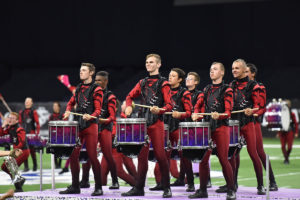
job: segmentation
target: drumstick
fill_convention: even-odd
[[[11,114],[12,111],[4,99],[1,93],[0,94],[0,98],[4,105]]]
[[[173,112],[166,112],[163,114],[173,114]],[[177,113],[183,114],[186,112],[179,112]]]
[[[245,112],[246,109],[241,110],[233,111],[230,113],[232,114]],[[255,109],[249,109],[253,111],[260,109],[258,108],[253,108]]]
[[[208,115],[209,116],[213,114],[214,113],[195,113],[193,114],[202,115]],[[225,116],[228,114],[224,113],[219,113],[220,116]]]
[[[132,102],[132,106],[137,106],[147,108],[152,108],[153,106],[144,105],[140,104],[135,104],[137,103]],[[161,108],[157,108],[161,110],[166,110],[162,108]]]
[[[83,116],[84,114],[72,112],[69,111],[69,113],[74,115]],[[108,121],[108,119],[100,118],[98,119],[101,120]],[[96,119],[97,119],[97,117],[89,115],[93,118]]]

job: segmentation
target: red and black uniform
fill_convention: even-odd
[[[260,188],[263,187],[263,175],[262,166],[257,151],[256,138],[256,134],[252,134],[255,132],[254,121],[254,116],[246,116],[244,112],[236,114],[232,114],[232,119],[239,120],[240,126],[240,135],[244,137],[246,141],[247,145],[247,150],[250,157],[253,163],[256,175],[258,187]],[[233,90],[233,96],[234,104],[233,111],[249,108],[259,108],[260,99],[259,96],[261,90],[259,86],[256,81],[248,80],[250,78],[246,77],[241,79],[237,79],[231,82],[231,86]],[[237,156],[232,156],[231,162],[233,169],[235,173],[235,180],[237,184],[238,169],[239,167],[239,155],[235,155]],[[254,114],[259,111],[253,111]]]
[[[130,92],[126,98],[126,106],[132,106],[132,100],[140,96],[142,97],[142,103],[146,105],[155,106],[165,109],[160,111],[158,115],[151,113],[149,109],[142,109],[140,113],[142,117],[146,118],[147,122],[147,133],[153,145],[154,153],[162,173],[162,184],[165,189],[170,188],[170,183],[169,166],[167,158],[165,153],[164,146],[164,130],[163,113],[172,109],[172,106],[170,92],[170,86],[167,80],[159,75],[153,75],[139,81],[136,85]],[[148,165],[149,145],[145,145],[147,146],[143,146],[138,156],[138,171],[137,181],[135,187],[138,189],[143,189],[145,185],[146,174],[148,169]]]
[[[86,84],[81,83],[77,87],[75,93],[71,98],[67,105],[66,111],[71,111],[75,104],[77,104],[76,111],[78,113],[85,114],[89,114],[92,116],[97,117],[101,114],[101,110],[103,99],[103,92],[100,86],[94,83]],[[79,124],[79,136],[81,144],[86,144],[86,148],[89,159],[91,163],[94,175],[95,183],[95,189],[102,189],[101,180],[101,170],[100,163],[97,157],[98,130],[98,123],[96,119],[92,118],[88,121],[83,120],[82,117],[77,117]],[[74,149],[70,157],[71,170],[72,176],[72,186],[79,189],[79,171],[80,173],[79,157],[81,146],[74,147]]]
[[[195,113],[210,113],[212,112],[225,113],[228,115],[220,115],[218,120],[211,119],[211,116],[206,116],[204,120],[210,122],[211,132],[211,136],[213,141],[216,145],[217,156],[222,167],[223,174],[227,184],[227,188],[233,191],[234,187],[233,170],[228,160],[228,156],[230,137],[229,126],[229,122],[228,118],[231,116],[231,112],[233,104],[233,93],[231,88],[227,85],[223,83],[218,84],[211,84],[205,87],[203,93],[200,97],[195,106]],[[209,173],[209,159],[212,152],[211,150],[208,150],[201,161],[199,168],[200,176],[200,190],[207,191],[207,185]]]
[[[21,127],[20,127],[18,123],[17,124],[4,128],[0,127],[0,136],[1,136],[9,134],[10,136],[11,144],[13,144],[13,148],[16,149],[22,149],[22,153],[23,152],[20,156],[16,158],[16,161],[19,167],[26,159],[27,161],[29,154],[30,153],[29,148],[27,143],[25,130]],[[11,176],[11,175],[5,164],[3,163],[1,167],[3,171],[4,171]]]
[[[188,91],[184,88],[180,86],[179,87],[171,89],[171,96],[173,105],[173,109],[172,111],[184,112],[183,114],[182,112],[180,119],[176,119],[174,118],[170,115],[166,116],[165,121],[168,124],[169,128],[169,139],[172,147],[176,146],[178,145],[179,137],[179,123],[183,121],[187,121],[191,116],[192,110],[191,95],[189,91]],[[182,162],[184,166],[189,166],[190,163],[190,167],[186,168],[188,174],[187,178],[188,184],[194,185],[193,184],[193,174],[191,162],[187,159],[182,157],[182,154],[180,153],[181,162]],[[155,172],[156,180],[158,181],[160,180],[161,172],[159,167],[157,163],[154,170]],[[172,154],[172,148],[166,152],[168,159],[169,163],[170,162],[171,152]],[[175,165],[175,166],[177,170],[177,165]]]
[[[27,135],[28,134],[34,134],[38,135],[40,131],[40,127],[38,115],[36,111],[31,108],[29,109],[24,109],[24,110],[19,112],[19,123],[24,129]],[[37,168],[37,165],[36,154],[34,146],[29,145],[31,146],[29,146],[31,156],[33,161],[33,166],[34,172]],[[24,162],[24,166],[25,170],[28,170],[28,160],[25,160]]]
[[[285,159],[285,163],[289,163],[289,156],[292,150],[292,147],[294,139],[294,135],[298,133],[298,125],[295,114],[294,113],[290,111],[291,119],[291,121],[289,129],[291,129],[287,132],[283,132],[285,131],[278,132],[280,138],[281,144],[281,148]],[[287,144],[287,148],[286,150],[286,146]]]
[[[99,125],[98,141],[101,145],[101,150],[103,154],[102,161],[101,160],[102,174],[105,172],[103,170],[111,172],[112,180],[113,184],[118,182],[116,166],[115,162],[112,155],[112,138],[114,134],[115,136],[115,132],[113,132],[113,125],[116,119],[116,96],[110,91],[106,89],[103,92],[103,101],[100,118],[109,120],[101,124],[99,122],[98,127]],[[84,182],[88,182],[90,166],[90,162],[85,163],[87,164],[83,164],[83,168],[82,181]],[[106,164],[104,169],[103,167],[103,160],[105,160]],[[103,176],[102,179],[103,181]]]
[[[257,115],[255,118],[255,125],[254,123],[255,128],[256,138],[256,142],[257,152],[264,167],[266,170],[266,155],[263,146],[263,140],[261,128],[261,124],[263,119],[263,115],[266,111],[266,90],[265,86],[261,83],[258,83],[260,87],[259,96],[259,109],[256,113]],[[276,184],[275,178],[274,175],[271,164],[271,162],[269,162],[269,169],[270,184]]]

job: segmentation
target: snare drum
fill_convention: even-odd
[[[230,141],[228,155],[229,160],[231,158],[238,147],[240,143],[240,134],[239,121],[237,120],[229,120],[230,137]]]
[[[206,152],[209,147],[209,144],[211,139],[210,126],[209,122],[181,122],[180,124],[179,122],[180,136],[180,149],[182,149],[182,155],[188,159],[197,162],[201,161]]]
[[[132,157],[136,157],[139,153],[142,147],[145,143],[145,137],[147,133],[146,119],[144,118],[119,118],[115,121],[117,122],[117,127],[116,131],[117,135],[117,147],[118,151],[123,153],[125,155]]]
[[[164,124],[164,137],[165,135],[164,139],[165,140],[164,142],[164,146],[166,150],[168,147],[169,141],[168,143],[169,139],[169,128],[168,124]],[[156,162],[156,159],[154,154],[153,147],[151,142],[150,140],[150,144],[149,153],[148,160],[151,161]]]
[[[63,158],[64,159],[68,159],[71,154],[75,145],[76,145],[78,139],[79,130],[77,121],[51,121],[48,123],[49,129],[49,134],[47,146],[47,153],[51,153],[55,154],[59,157]]]
[[[283,102],[278,102],[275,101],[271,102],[267,105],[265,114],[264,116],[267,123],[267,128],[272,131],[289,131],[290,123],[290,111],[287,105]]]

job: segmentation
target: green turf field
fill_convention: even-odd
[[[280,148],[265,148],[266,153],[270,156],[273,169],[276,179],[277,183],[279,187],[292,188],[300,188],[299,179],[300,181],[300,148],[294,148],[290,156],[290,165],[283,165],[283,158],[282,153]],[[241,152],[241,161],[238,180],[240,186],[256,186],[256,179],[254,171],[253,165],[245,148]],[[214,155],[211,159],[211,170],[221,170],[220,164]],[[50,154],[44,154],[43,159],[43,167],[50,169]],[[26,183],[23,187],[24,191],[30,191],[39,190],[40,185],[26,185]],[[223,178],[212,178],[212,185],[222,185],[225,183]],[[266,138],[264,140],[264,144],[280,144],[279,139],[275,139]],[[8,188],[15,188],[11,185],[3,186],[2,184],[0,187],[0,193],[6,192]],[[65,187],[69,184],[64,184],[58,183],[55,188]],[[44,184],[42,189],[47,189],[51,188],[51,184]],[[150,179],[147,184],[154,185],[154,178],[150,178]],[[296,139],[293,143],[300,146],[300,139]],[[198,188],[199,179],[195,177],[195,183]],[[121,185],[125,185],[123,181],[120,181]],[[31,167],[31,161],[29,161]],[[172,182],[175,180],[173,178]],[[23,170],[23,167],[20,169]]]

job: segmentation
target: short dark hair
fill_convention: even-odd
[[[81,66],[85,66],[88,67],[90,72],[94,72],[94,74],[96,69],[94,65],[95,64],[89,63],[81,63]]]
[[[251,73],[255,73],[256,76],[258,71],[258,70],[256,66],[252,63],[247,63],[247,67],[249,67],[249,68],[251,72]]]
[[[106,71],[98,71],[96,74],[96,76],[102,76],[106,78],[107,80],[109,77],[109,73]]]
[[[186,73],[181,69],[179,68],[172,68],[171,71],[175,71],[178,75],[178,78],[181,78],[183,80],[179,83],[182,83],[184,81]]]

